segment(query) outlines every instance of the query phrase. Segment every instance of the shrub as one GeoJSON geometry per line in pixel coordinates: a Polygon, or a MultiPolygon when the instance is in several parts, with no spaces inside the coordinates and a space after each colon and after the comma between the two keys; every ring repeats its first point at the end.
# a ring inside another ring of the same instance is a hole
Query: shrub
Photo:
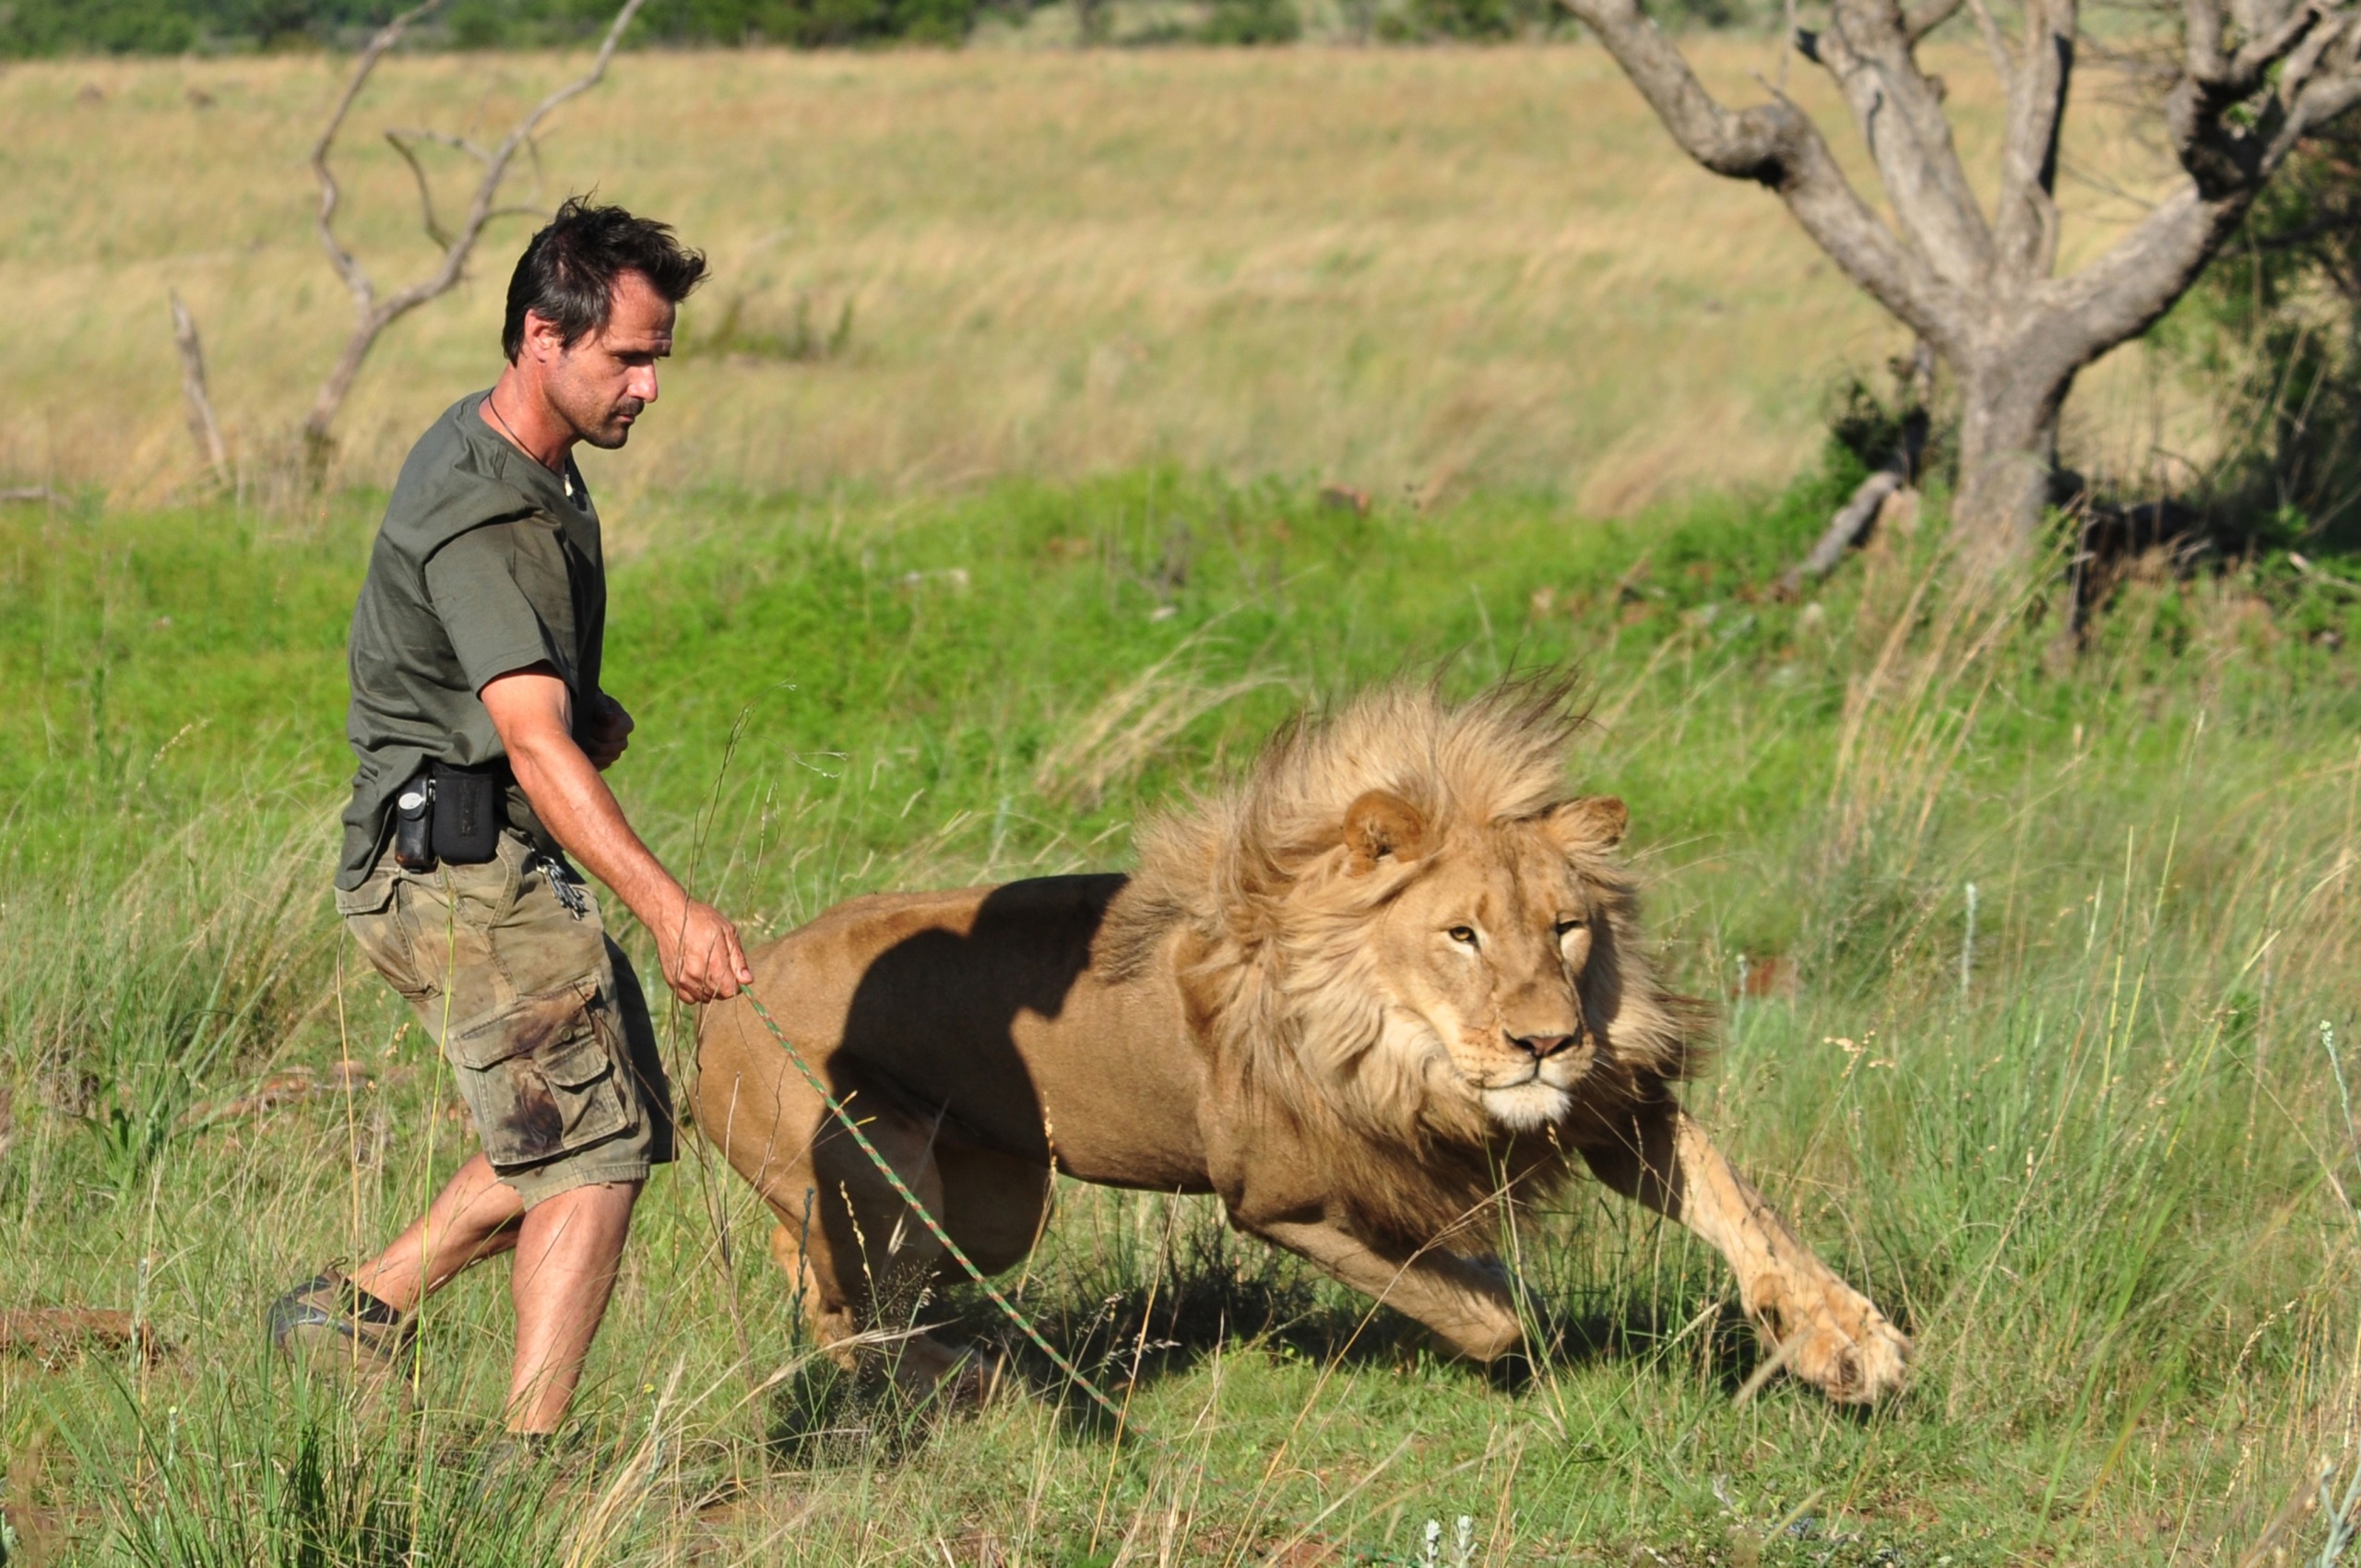
{"type": "Polygon", "coordinates": [[[1301,18],[1291,0],[1215,0],[1210,15],[1197,31],[1197,42],[1218,45],[1253,45],[1292,42],[1301,35],[1301,18]]]}
{"type": "Polygon", "coordinates": [[[2252,208],[2237,239],[2221,252],[2201,281],[2159,331],[2160,340],[2220,397],[2225,444],[2197,489],[2215,535],[2254,545],[2350,550],[2361,544],[2361,180],[2354,172],[2361,154],[2361,130],[2339,128],[2308,140],[2252,208]]]}

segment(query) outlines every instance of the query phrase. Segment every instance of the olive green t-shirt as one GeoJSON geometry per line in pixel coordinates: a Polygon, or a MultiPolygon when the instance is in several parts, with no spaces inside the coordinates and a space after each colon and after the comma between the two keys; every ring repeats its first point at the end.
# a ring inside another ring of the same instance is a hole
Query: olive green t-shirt
{"type": "MultiPolygon", "coordinates": [[[[497,676],[546,661],[567,683],[577,717],[586,714],[599,691],[606,600],[599,521],[570,456],[562,477],[527,457],[482,421],[481,392],[463,398],[439,417],[409,454],[387,506],[350,626],[348,735],[358,760],[336,886],[349,891],[364,881],[386,844],[387,802],[426,761],[475,767],[504,761],[505,752],[478,694],[497,676]]],[[[547,850],[556,849],[513,780],[507,790],[508,820],[547,850]]]]}

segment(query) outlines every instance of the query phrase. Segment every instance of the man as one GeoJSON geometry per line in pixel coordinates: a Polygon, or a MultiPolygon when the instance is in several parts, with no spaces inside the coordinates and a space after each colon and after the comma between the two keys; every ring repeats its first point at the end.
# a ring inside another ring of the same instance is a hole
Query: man
{"type": "Polygon", "coordinates": [[[569,453],[577,442],[614,450],[658,393],[656,362],[670,351],[676,306],[704,277],[706,264],[661,224],[575,198],[528,245],[510,283],[503,334],[507,366],[491,391],[460,399],[410,452],[388,505],[351,624],[349,735],[358,758],[336,901],[362,951],[407,999],[446,1055],[481,1144],[413,1226],[348,1277],[331,1269],[279,1300],[267,1319],[276,1344],[385,1376],[407,1353],[421,1301],[471,1264],[512,1249],[516,1343],[504,1422],[511,1435],[539,1443],[562,1421],[610,1295],[635,1203],[652,1166],[673,1158],[670,1093],[638,980],[564,856],[571,856],[611,889],[654,938],[665,981],[688,1004],[730,997],[750,976],[734,926],[685,891],[636,837],[599,774],[626,750],[634,721],[600,684],[605,593],[599,517],[569,453]]]}

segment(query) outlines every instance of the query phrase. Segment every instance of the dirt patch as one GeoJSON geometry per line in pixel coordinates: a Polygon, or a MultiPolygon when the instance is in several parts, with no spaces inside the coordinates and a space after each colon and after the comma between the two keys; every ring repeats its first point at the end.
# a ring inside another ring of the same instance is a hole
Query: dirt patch
{"type": "Polygon", "coordinates": [[[358,1062],[344,1059],[323,1071],[301,1066],[270,1075],[248,1094],[195,1107],[184,1117],[184,1125],[201,1127],[226,1122],[255,1120],[284,1106],[316,1097],[371,1090],[377,1079],[358,1062]]]}
{"type": "Polygon", "coordinates": [[[167,1348],[148,1324],[136,1322],[131,1312],[111,1309],[82,1308],[36,1308],[0,1312],[0,1355],[24,1357],[52,1367],[89,1353],[120,1352],[136,1345],[141,1358],[151,1362],[161,1359],[167,1348]]]}

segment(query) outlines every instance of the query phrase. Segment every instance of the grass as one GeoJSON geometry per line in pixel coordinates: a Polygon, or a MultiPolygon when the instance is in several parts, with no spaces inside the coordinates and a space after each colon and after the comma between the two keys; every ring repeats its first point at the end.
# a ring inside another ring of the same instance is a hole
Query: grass
{"type": "MultiPolygon", "coordinates": [[[[717,264],[664,384],[674,409],[642,430],[614,491],[635,500],[681,489],[814,490],[843,481],[929,494],[1019,476],[1061,482],[1166,463],[1244,481],[1270,473],[1345,481],[1390,497],[1547,489],[1590,516],[1629,515],[1679,495],[1786,483],[1811,462],[1826,383],[1840,371],[1877,379],[1907,338],[1820,257],[1771,196],[1691,168],[1596,46],[828,54],[723,51],[626,54],[599,95],[564,110],[512,196],[544,208],[581,187],[671,218],[717,264]]],[[[350,328],[350,303],[311,233],[315,195],[302,159],[347,62],[294,56],[22,64],[0,76],[0,171],[10,193],[0,285],[18,304],[0,356],[16,417],[0,425],[0,489],[41,483],[149,509],[186,493],[197,471],[183,420],[166,294],[177,288],[204,330],[216,398],[254,492],[350,328]]],[[[414,125],[489,136],[580,62],[506,54],[392,60],[370,88],[339,152],[349,242],[388,289],[431,261],[408,171],[379,133],[414,125]]],[[[488,372],[507,271],[528,222],[495,222],[463,289],[390,330],[339,422],[345,480],[385,486],[418,428],[488,372]]],[[[2065,129],[2065,260],[2076,264],[2140,218],[2163,168],[2124,108],[2131,87],[2094,64],[2065,129]]],[[[2069,454],[2085,471],[2147,470],[2156,446],[2203,457],[2209,427],[2167,369],[2133,349],[2082,378],[2069,454]]],[[[1735,99],[1759,97],[1756,74],[1786,80],[1871,190],[1845,113],[1817,70],[1782,71],[1763,39],[1691,40],[1706,79],[1735,99]]],[[[1989,175],[2000,110],[1987,66],[1961,21],[1961,42],[1931,45],[1975,177],[1989,175]]],[[[467,160],[431,147],[443,212],[462,207],[467,160]]]]}
{"type": "MultiPolygon", "coordinates": [[[[442,1068],[339,937],[325,895],[342,783],[340,637],[371,521],[368,497],[344,496],[309,529],[223,507],[0,515],[0,1306],[130,1310],[156,1344],[0,1359],[0,1491],[18,1562],[1403,1563],[1453,1560],[1463,1515],[1474,1562],[1863,1563],[2235,1562],[2331,1468],[2342,1496],[2361,1384],[2354,1135],[2346,1106],[2361,901],[2353,883],[2360,616],[2334,589],[2263,564],[2188,583],[2134,579],[2079,657],[2059,651],[2039,583],[1961,591],[1924,538],[1889,537],[1805,606],[1759,592],[1815,529],[1842,478],[1602,522],[1549,497],[1487,490],[1437,509],[1331,510],[1306,486],[1148,470],[1074,483],[1002,482],[958,496],[699,494],[635,509],[627,529],[670,542],[618,563],[609,668],[642,725],[617,787],[661,852],[755,929],[775,932],[853,892],[1121,863],[1140,809],[1234,768],[1296,701],[1413,668],[1467,689],[1509,668],[1578,656],[1593,670],[1599,722],[1578,772],[1631,801],[1656,930],[1683,984],[1726,1002],[1726,1049],[1691,1100],[1817,1246],[1908,1324],[1921,1355],[1909,1397],[1859,1419],[1784,1382],[1736,1402],[1753,1359],[1716,1259],[1589,1186],[1520,1230],[1517,1258],[1566,1331],[1529,1380],[1507,1386],[1425,1355],[1388,1319],[1223,1229],[1203,1203],[1069,1188],[1021,1299],[1160,1442],[1117,1443],[1027,1359],[1020,1396],[939,1421],[835,1388],[801,1342],[745,1188],[696,1146],[649,1191],[570,1453],[553,1474],[477,1491],[466,1457],[504,1386],[507,1310],[496,1265],[433,1303],[415,1408],[357,1408],[267,1363],[258,1312],[286,1282],[389,1234],[468,1146],[442,1068]]],[[[2290,1514],[2279,1545],[2316,1560],[2326,1522],[2290,1514]]],[[[980,1337],[1000,1330],[964,1292],[946,1307],[980,1337]]],[[[689,1021],[661,1020],[683,1069],[689,1021]]]]}

